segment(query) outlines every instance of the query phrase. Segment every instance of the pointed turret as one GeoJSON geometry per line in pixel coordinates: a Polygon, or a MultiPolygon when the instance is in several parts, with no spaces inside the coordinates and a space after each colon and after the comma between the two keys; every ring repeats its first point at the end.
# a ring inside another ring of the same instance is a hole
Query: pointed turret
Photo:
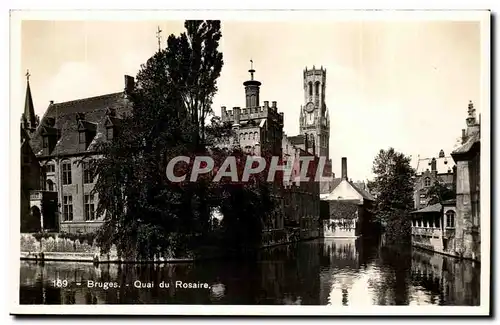
{"type": "Polygon", "coordinates": [[[29,78],[30,76],[29,71],[26,74],[27,79],[27,83],[25,100],[25,104],[23,116],[22,120],[23,124],[23,128],[31,135],[36,129],[38,125],[38,120],[35,114],[33,102],[30,87],[29,78]]]}

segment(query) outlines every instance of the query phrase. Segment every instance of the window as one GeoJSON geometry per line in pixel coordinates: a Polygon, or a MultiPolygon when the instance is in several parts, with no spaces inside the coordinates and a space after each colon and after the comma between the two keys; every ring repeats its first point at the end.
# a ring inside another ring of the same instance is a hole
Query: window
{"type": "Polygon", "coordinates": [[[72,221],[73,219],[73,215],[72,196],[70,195],[66,196],[63,196],[63,213],[64,221],[72,221]]]}
{"type": "Polygon", "coordinates": [[[446,212],[446,228],[455,228],[455,212],[452,210],[450,210],[446,212]]]}
{"type": "Polygon", "coordinates": [[[84,204],[85,216],[85,220],[88,221],[95,220],[95,210],[94,199],[94,195],[88,194],[89,195],[84,195],[84,204]]]}
{"type": "Polygon", "coordinates": [[[54,184],[52,180],[47,180],[47,190],[50,191],[54,191],[54,184]]]}
{"type": "Polygon", "coordinates": [[[109,140],[113,139],[113,129],[112,127],[108,127],[106,130],[106,139],[109,140]]]}
{"type": "Polygon", "coordinates": [[[315,84],[315,94],[318,95],[319,95],[319,88],[320,84],[321,83],[317,82],[315,84]]]}
{"type": "Polygon", "coordinates": [[[46,167],[46,172],[49,173],[54,173],[55,171],[55,165],[53,164],[47,164],[46,167]]]}
{"type": "Polygon", "coordinates": [[[440,228],[440,218],[435,218],[434,222],[435,220],[435,226],[436,228],[440,228]]]}
{"type": "Polygon", "coordinates": [[[424,186],[428,187],[431,186],[431,179],[428,177],[427,176],[424,180],[424,186]]]}
{"type": "Polygon", "coordinates": [[[83,163],[84,179],[84,184],[86,184],[93,183],[94,179],[91,167],[91,162],[85,162],[83,163]]]}
{"type": "Polygon", "coordinates": [[[309,96],[312,96],[313,94],[313,89],[312,82],[309,82],[309,96]]]}
{"type": "Polygon", "coordinates": [[[83,132],[79,132],[79,142],[80,144],[84,144],[85,142],[85,132],[81,131],[83,132]]]}
{"type": "Polygon", "coordinates": [[[426,194],[420,194],[420,198],[423,199],[427,198],[426,197],[426,194]]]}
{"type": "Polygon", "coordinates": [[[62,164],[62,179],[63,185],[68,185],[72,183],[71,170],[71,164],[68,162],[66,162],[62,164]]]}
{"type": "Polygon", "coordinates": [[[418,227],[422,227],[422,220],[420,219],[417,220],[417,225],[418,227]]]}
{"type": "Polygon", "coordinates": [[[48,148],[49,146],[49,140],[47,136],[44,136],[43,139],[43,148],[48,148]]]}

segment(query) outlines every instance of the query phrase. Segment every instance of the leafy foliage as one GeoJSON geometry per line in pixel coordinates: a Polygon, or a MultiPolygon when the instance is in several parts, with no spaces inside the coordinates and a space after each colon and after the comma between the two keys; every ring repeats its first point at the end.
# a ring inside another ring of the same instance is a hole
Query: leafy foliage
{"type": "Polygon", "coordinates": [[[171,35],[168,39],[168,48],[158,52],[143,65],[137,76],[135,88],[129,97],[133,105],[130,113],[121,120],[118,135],[110,142],[100,144],[103,155],[91,166],[98,174],[94,190],[98,195],[99,201],[96,213],[104,216],[105,223],[99,231],[97,239],[102,251],[107,252],[114,243],[121,257],[129,259],[150,259],[154,257],[187,254],[197,247],[205,245],[223,245],[235,248],[252,245],[259,241],[266,217],[272,209],[269,186],[261,174],[253,175],[247,185],[225,181],[215,183],[211,181],[212,174],[202,174],[196,182],[190,182],[189,178],[195,156],[212,156],[218,167],[228,154],[239,157],[239,175],[247,158],[237,147],[231,153],[216,148],[216,144],[232,135],[231,127],[215,117],[207,124],[206,119],[211,113],[212,98],[217,90],[216,81],[223,65],[222,53],[218,52],[218,45],[221,37],[219,21],[185,21],[186,32],[178,36],[171,35]],[[171,182],[165,173],[168,162],[177,155],[191,157],[191,164],[177,164],[174,172],[176,176],[187,175],[186,182],[171,182]],[[214,229],[210,212],[218,208],[224,215],[221,225],[214,229]]]}
{"type": "Polygon", "coordinates": [[[428,205],[431,205],[455,198],[456,196],[456,191],[455,184],[450,185],[446,184],[438,178],[427,190],[425,195],[428,200],[428,205]]]}
{"type": "Polygon", "coordinates": [[[387,150],[381,150],[375,158],[373,165],[373,171],[376,176],[374,180],[368,184],[370,191],[375,194],[376,200],[374,207],[374,215],[383,226],[385,230],[388,241],[393,241],[408,240],[411,229],[411,221],[409,217],[409,213],[413,207],[413,193],[415,181],[415,172],[410,163],[411,159],[403,154],[395,151],[392,147],[387,150]]]}

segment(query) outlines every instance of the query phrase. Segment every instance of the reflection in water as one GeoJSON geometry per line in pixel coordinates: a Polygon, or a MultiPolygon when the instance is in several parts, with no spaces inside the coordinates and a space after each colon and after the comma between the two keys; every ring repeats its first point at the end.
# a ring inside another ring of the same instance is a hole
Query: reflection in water
{"type": "Polygon", "coordinates": [[[332,305],[336,306],[432,304],[449,305],[479,305],[479,265],[414,249],[397,249],[381,246],[378,242],[349,239],[327,239],[276,247],[262,251],[256,256],[234,260],[214,260],[201,262],[158,265],[106,264],[95,266],[91,264],[48,262],[43,265],[30,262],[21,262],[21,277],[20,300],[21,304],[245,304],[332,305]]]}

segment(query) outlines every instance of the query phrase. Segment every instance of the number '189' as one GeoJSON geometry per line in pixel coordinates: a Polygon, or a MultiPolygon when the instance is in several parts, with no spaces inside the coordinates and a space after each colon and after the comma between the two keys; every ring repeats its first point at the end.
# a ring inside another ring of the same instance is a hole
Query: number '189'
{"type": "Polygon", "coordinates": [[[66,280],[62,280],[59,279],[51,281],[53,282],[53,286],[55,287],[59,287],[59,288],[63,287],[67,287],[68,285],[68,281],[66,280]]]}

